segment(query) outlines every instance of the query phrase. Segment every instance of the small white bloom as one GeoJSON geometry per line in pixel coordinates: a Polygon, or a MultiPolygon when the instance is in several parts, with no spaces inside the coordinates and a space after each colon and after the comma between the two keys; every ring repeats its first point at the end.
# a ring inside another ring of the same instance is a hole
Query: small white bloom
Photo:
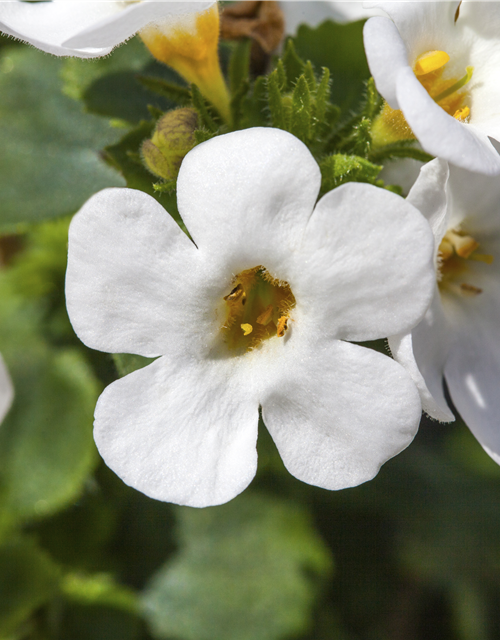
{"type": "Polygon", "coordinates": [[[314,27],[329,19],[339,23],[346,23],[364,19],[376,15],[383,15],[383,12],[376,9],[368,9],[363,6],[363,0],[332,0],[292,1],[286,0],[279,3],[285,16],[286,29],[288,33],[294,33],[300,24],[307,24],[314,27]]]}
{"type": "Polygon", "coordinates": [[[12,385],[7,369],[3,360],[0,355],[0,423],[4,418],[8,411],[12,403],[14,393],[12,385]]]}
{"type": "Polygon", "coordinates": [[[437,285],[433,302],[422,322],[409,335],[389,338],[394,357],[409,370],[420,389],[424,410],[433,417],[446,421],[454,419],[443,395],[443,374],[446,380],[452,400],[463,419],[486,451],[500,464],[500,398],[498,392],[498,382],[500,376],[500,182],[496,179],[451,167],[449,178],[446,162],[437,159],[422,168],[421,176],[407,198],[426,215],[434,232],[435,242],[437,285]]]}
{"type": "Polygon", "coordinates": [[[178,205],[192,242],[152,197],[131,189],[111,189],[95,194],[71,222],[66,290],[68,311],[77,335],[91,348],[162,358],[110,385],[100,397],[95,414],[95,440],[104,460],[124,481],[154,498],[195,506],[223,503],[244,490],[256,471],[256,445],[259,405],[265,422],[289,471],[304,482],[331,489],[353,486],[372,478],[382,463],[405,448],[414,437],[422,410],[417,390],[404,368],[386,356],[348,341],[367,341],[410,329],[421,319],[431,299],[434,285],[433,238],[428,224],[415,208],[390,192],[365,184],[347,184],[325,195],[315,206],[320,184],[320,170],[307,148],[291,134],[275,129],[254,128],[220,136],[194,148],[184,159],[178,178],[178,205]]]}
{"type": "Polygon", "coordinates": [[[31,44],[44,51],[61,56],[94,57],[106,55],[115,47],[131,37],[147,25],[156,24],[165,29],[190,13],[204,11],[213,5],[215,0],[196,1],[192,0],[175,1],[170,0],[53,0],[46,2],[25,2],[21,0],[5,0],[0,3],[0,31],[31,44]]]}
{"type": "Polygon", "coordinates": [[[400,112],[424,149],[432,154],[446,159],[453,164],[476,172],[492,175],[500,174],[500,157],[487,136],[500,140],[500,114],[498,107],[500,98],[500,3],[464,1],[450,2],[378,2],[374,4],[384,10],[391,18],[378,17],[370,19],[364,27],[365,47],[369,65],[378,89],[396,114],[389,110],[383,112],[386,121],[394,127],[400,126],[397,116],[400,112]]]}

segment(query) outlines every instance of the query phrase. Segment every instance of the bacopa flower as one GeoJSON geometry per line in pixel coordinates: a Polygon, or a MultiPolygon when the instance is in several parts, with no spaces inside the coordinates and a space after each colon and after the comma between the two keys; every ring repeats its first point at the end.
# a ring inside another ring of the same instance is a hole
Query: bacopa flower
{"type": "Polygon", "coordinates": [[[435,236],[436,276],[437,282],[433,302],[423,320],[409,335],[389,338],[389,343],[395,357],[411,372],[421,392],[424,410],[431,416],[444,421],[454,420],[443,393],[443,375],[454,404],[468,426],[489,455],[500,464],[500,402],[498,392],[498,381],[500,374],[499,326],[500,322],[500,184],[497,179],[451,167],[448,181],[448,168],[444,161],[436,159],[423,168],[422,172],[434,177],[434,188],[423,188],[419,179],[407,198],[428,217],[435,236]]]}
{"type": "Polygon", "coordinates": [[[7,369],[3,360],[0,355],[0,423],[4,418],[8,411],[12,403],[13,397],[13,387],[7,369]]]}
{"type": "Polygon", "coordinates": [[[374,138],[379,144],[398,139],[416,137],[427,152],[446,159],[453,164],[472,171],[492,175],[500,174],[500,157],[487,136],[500,140],[500,117],[498,109],[500,98],[500,4],[492,2],[456,1],[450,2],[374,2],[391,17],[378,17],[370,19],[365,26],[364,34],[367,59],[378,89],[388,103],[374,127],[374,138]]]}
{"type": "Polygon", "coordinates": [[[110,385],[99,399],[95,414],[95,441],[106,463],[127,483],[154,498],[195,506],[223,503],[243,491],[255,474],[259,408],[288,470],[300,480],[332,490],[352,486],[374,477],[382,463],[409,445],[419,424],[421,406],[417,390],[404,368],[385,355],[351,342],[371,340],[414,326],[429,305],[434,284],[433,239],[427,222],[413,207],[394,194],[367,184],[347,184],[327,194],[315,205],[320,186],[320,169],[305,146],[287,131],[256,128],[222,135],[194,148],[183,160],[178,179],[178,207],[192,241],[155,200],[140,191],[110,188],[93,196],[71,222],[69,238],[69,257],[66,286],[67,304],[72,324],[83,342],[95,349],[161,358],[110,385]]]}
{"type": "Polygon", "coordinates": [[[204,11],[214,5],[214,0],[197,1],[193,0],[176,1],[166,0],[53,0],[46,2],[25,2],[21,0],[9,0],[0,3],[0,31],[29,43],[46,52],[62,56],[93,57],[106,55],[115,47],[128,39],[146,26],[153,24],[168,27],[169,23],[175,23],[179,17],[194,12],[204,11]]]}

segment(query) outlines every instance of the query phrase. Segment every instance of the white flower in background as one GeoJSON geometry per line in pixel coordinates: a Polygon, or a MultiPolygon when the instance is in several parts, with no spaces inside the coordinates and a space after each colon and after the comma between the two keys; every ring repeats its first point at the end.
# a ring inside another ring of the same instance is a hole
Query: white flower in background
{"type": "Polygon", "coordinates": [[[302,481],[330,489],[352,486],[373,478],[382,463],[408,446],[418,427],[422,406],[415,386],[403,367],[385,355],[348,341],[366,341],[411,329],[423,315],[431,299],[434,284],[433,240],[429,225],[416,209],[394,194],[367,184],[347,184],[327,194],[315,206],[320,184],[320,170],[304,144],[282,130],[256,128],[222,135],[194,148],[183,160],[178,179],[178,205],[192,242],[154,199],[135,189],[108,189],[93,196],[75,217],[70,228],[66,294],[69,314],[77,335],[92,349],[160,357],[153,363],[111,384],[100,397],[95,412],[95,441],[106,463],[127,483],[154,498],[194,506],[205,506],[227,502],[247,486],[256,472],[256,443],[259,408],[288,470],[302,481]]]}
{"type": "Polygon", "coordinates": [[[216,0],[197,1],[193,0],[174,1],[168,0],[143,0],[138,2],[133,0],[52,0],[48,2],[25,2],[21,0],[5,0],[0,3],[0,31],[31,44],[44,51],[61,56],[94,57],[106,55],[115,47],[128,39],[146,26],[153,24],[165,29],[174,28],[181,17],[185,19],[187,14],[203,11],[211,7],[216,0]]]}
{"type": "Polygon", "coordinates": [[[441,420],[453,420],[443,394],[443,374],[452,400],[467,425],[490,456],[500,464],[500,397],[498,391],[500,370],[500,180],[451,167],[449,181],[446,162],[436,159],[422,169],[422,174],[433,175],[434,188],[424,187],[420,178],[407,198],[428,217],[435,237],[437,285],[433,302],[422,322],[408,335],[388,339],[393,354],[411,373],[421,392],[424,410],[430,415],[441,420]]]}
{"type": "Polygon", "coordinates": [[[0,355],[0,422],[3,420],[9,409],[12,403],[13,397],[13,387],[7,370],[3,360],[0,355]]]}
{"type": "Polygon", "coordinates": [[[376,17],[369,20],[365,26],[364,34],[367,59],[378,89],[388,103],[374,128],[375,137],[380,143],[415,136],[427,152],[446,159],[453,164],[476,172],[492,175],[500,174],[500,158],[487,136],[500,140],[500,38],[500,2],[455,1],[451,2],[378,2],[373,4],[386,12],[391,18],[376,17]]]}
{"type": "Polygon", "coordinates": [[[289,1],[285,1],[279,2],[285,16],[286,29],[288,33],[295,33],[300,24],[307,24],[314,27],[329,19],[341,23],[351,22],[368,18],[377,15],[383,15],[383,12],[376,9],[370,9],[364,8],[362,0],[351,0],[337,1],[333,0],[289,1]]]}

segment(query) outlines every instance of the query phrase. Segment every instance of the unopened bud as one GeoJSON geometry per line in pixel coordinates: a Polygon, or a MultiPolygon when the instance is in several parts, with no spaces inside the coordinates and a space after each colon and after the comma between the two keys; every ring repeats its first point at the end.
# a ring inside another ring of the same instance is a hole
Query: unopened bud
{"type": "Polygon", "coordinates": [[[194,133],[198,124],[198,114],[193,108],[179,108],[164,115],[158,122],[151,139],[143,142],[141,152],[144,163],[153,174],[167,180],[172,180],[177,177],[181,163],[186,154],[196,145],[194,133]]]}

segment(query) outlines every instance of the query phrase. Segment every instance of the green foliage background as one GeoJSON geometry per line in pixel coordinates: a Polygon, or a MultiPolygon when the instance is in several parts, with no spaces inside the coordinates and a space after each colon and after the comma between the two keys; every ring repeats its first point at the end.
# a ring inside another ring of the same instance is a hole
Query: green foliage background
{"type": "MultiPolygon", "coordinates": [[[[17,390],[14,405],[0,428],[0,640],[493,640],[500,637],[500,472],[461,423],[445,427],[425,420],[412,447],[385,465],[374,481],[351,490],[329,492],[297,482],[285,470],[264,425],[260,425],[258,474],[250,488],[227,505],[198,510],[156,502],[126,486],[101,463],[92,440],[92,416],[96,399],[107,383],[146,363],[138,357],[101,354],[85,348],[74,335],[63,304],[67,230],[71,215],[99,188],[126,185],[152,194],[178,221],[174,183],[158,181],[142,165],[138,149],[163,111],[189,103],[199,111],[198,143],[228,130],[195,89],[187,87],[174,73],[152,61],[140,42],[134,39],[103,60],[57,59],[4,38],[0,43],[0,227],[0,346],[17,390]]],[[[384,185],[378,174],[393,157],[427,158],[410,143],[383,150],[373,148],[369,128],[382,103],[370,80],[362,44],[362,23],[341,26],[328,22],[315,29],[304,26],[285,47],[282,59],[273,61],[269,75],[249,80],[249,43],[222,43],[236,128],[271,125],[287,129],[306,142],[321,164],[324,192],[352,179],[402,192],[398,185],[384,185]]]]}

